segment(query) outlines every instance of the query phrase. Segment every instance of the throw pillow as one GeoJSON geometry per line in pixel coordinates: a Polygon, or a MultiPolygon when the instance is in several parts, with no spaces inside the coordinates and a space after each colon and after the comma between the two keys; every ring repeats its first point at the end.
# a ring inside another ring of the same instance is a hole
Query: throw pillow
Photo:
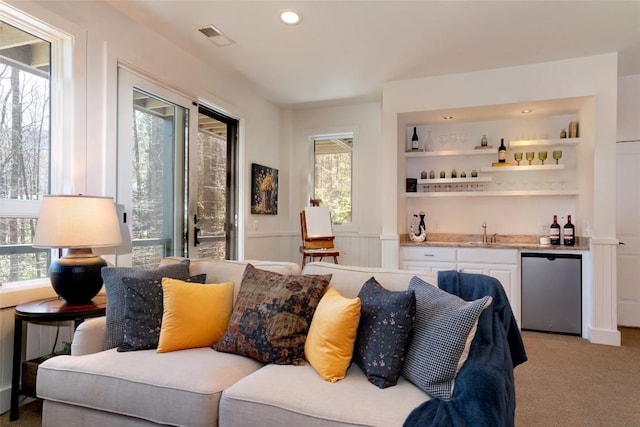
{"type": "MultiPolygon", "coordinates": [[[[119,352],[151,349],[156,348],[158,344],[163,312],[163,295],[161,279],[140,279],[125,277],[121,279],[125,286],[125,308],[123,338],[123,342],[118,348],[119,352]]],[[[206,280],[206,273],[188,277],[187,282],[203,284],[206,280]]]]}
{"type": "Polygon", "coordinates": [[[241,285],[227,329],[221,339],[213,348],[219,351],[237,354],[253,358],[264,363],[304,365],[304,343],[314,312],[330,281],[332,275],[285,275],[256,268],[248,263],[242,277],[241,285]]]}
{"type": "Polygon", "coordinates": [[[360,298],[351,299],[343,297],[335,288],[330,287],[320,301],[313,316],[304,346],[305,356],[307,360],[323,379],[331,382],[335,382],[344,378],[351,362],[361,310],[360,298]]]}
{"type": "Polygon", "coordinates": [[[464,361],[461,357],[466,347],[471,345],[477,326],[478,319],[483,310],[491,304],[492,298],[488,296],[469,302],[446,292],[414,276],[409,282],[409,290],[414,290],[416,299],[416,317],[413,336],[408,348],[402,374],[408,380],[433,397],[446,401],[450,400],[453,392],[455,378],[464,361]]]}
{"type": "Polygon", "coordinates": [[[124,328],[125,296],[125,288],[122,278],[129,277],[143,279],[160,279],[163,277],[169,277],[184,280],[189,277],[189,260],[185,259],[179,263],[164,266],[153,269],[146,269],[131,267],[103,267],[101,271],[105,287],[107,297],[106,318],[106,334],[104,350],[120,346],[123,342],[124,328]]]}
{"type": "Polygon", "coordinates": [[[164,308],[157,352],[162,353],[184,349],[210,346],[218,341],[225,330],[233,307],[233,281],[220,284],[192,284],[182,281],[163,277],[162,282],[164,308]]]}
{"type": "Polygon", "coordinates": [[[362,287],[359,294],[362,303],[360,323],[358,329],[354,352],[354,361],[362,370],[370,382],[380,388],[385,388],[396,384],[401,373],[407,347],[414,324],[416,307],[415,296],[413,290],[396,292],[387,290],[378,283],[372,276],[362,287]]]}

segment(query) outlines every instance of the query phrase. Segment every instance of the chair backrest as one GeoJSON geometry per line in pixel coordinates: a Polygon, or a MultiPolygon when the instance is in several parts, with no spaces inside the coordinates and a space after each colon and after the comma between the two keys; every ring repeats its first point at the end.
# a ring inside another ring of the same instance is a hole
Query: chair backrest
{"type": "Polygon", "coordinates": [[[310,249],[329,248],[333,248],[334,235],[333,234],[331,216],[328,207],[307,207],[300,213],[301,229],[304,248],[310,249]]]}

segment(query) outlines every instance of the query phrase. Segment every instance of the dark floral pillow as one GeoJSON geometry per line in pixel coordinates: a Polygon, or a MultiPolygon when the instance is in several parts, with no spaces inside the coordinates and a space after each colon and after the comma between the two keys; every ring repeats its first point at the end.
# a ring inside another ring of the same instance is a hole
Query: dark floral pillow
{"type": "MultiPolygon", "coordinates": [[[[120,352],[151,349],[157,348],[160,334],[163,312],[163,301],[162,278],[143,279],[127,277],[123,277],[122,281],[125,287],[125,298],[123,342],[116,350],[120,352]]],[[[206,273],[188,277],[187,282],[204,284],[206,280],[206,273]]]]}
{"type": "Polygon", "coordinates": [[[396,292],[385,289],[372,276],[363,286],[358,295],[361,300],[361,316],[356,339],[353,358],[355,362],[363,371],[370,382],[380,388],[385,388],[396,384],[401,373],[403,362],[415,319],[416,307],[415,295],[413,290],[396,292]]]}
{"type": "Polygon", "coordinates": [[[331,279],[331,275],[285,275],[258,269],[249,263],[243,274],[240,288],[228,326],[220,341],[212,347],[218,351],[243,355],[265,363],[303,365],[305,361],[304,354],[304,345],[313,314],[331,279]]]}

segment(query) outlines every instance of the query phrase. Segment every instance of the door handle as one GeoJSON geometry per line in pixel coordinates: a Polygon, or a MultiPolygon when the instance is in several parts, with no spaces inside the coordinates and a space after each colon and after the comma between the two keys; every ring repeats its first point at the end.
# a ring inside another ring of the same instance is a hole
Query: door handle
{"type": "Polygon", "coordinates": [[[200,243],[199,238],[198,240],[198,235],[201,230],[200,228],[195,225],[198,223],[198,219],[197,214],[194,214],[193,220],[194,222],[194,246],[198,246],[200,243]]]}
{"type": "Polygon", "coordinates": [[[200,242],[198,238],[198,233],[202,230],[198,227],[195,227],[194,225],[194,246],[196,246],[200,244],[200,242]]]}

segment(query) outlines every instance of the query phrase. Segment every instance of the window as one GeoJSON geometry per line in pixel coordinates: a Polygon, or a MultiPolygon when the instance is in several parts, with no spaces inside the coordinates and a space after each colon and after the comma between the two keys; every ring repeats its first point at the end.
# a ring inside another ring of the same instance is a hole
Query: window
{"type": "Polygon", "coordinates": [[[323,206],[329,207],[334,224],[347,224],[352,222],[352,177],[353,145],[353,134],[346,135],[334,135],[314,139],[314,199],[320,199],[323,206]]]}
{"type": "Polygon", "coordinates": [[[40,198],[50,192],[50,150],[51,146],[50,117],[51,43],[4,21],[0,22],[0,283],[46,277],[50,258],[50,251],[32,248],[31,243],[35,230],[40,198]]]}

